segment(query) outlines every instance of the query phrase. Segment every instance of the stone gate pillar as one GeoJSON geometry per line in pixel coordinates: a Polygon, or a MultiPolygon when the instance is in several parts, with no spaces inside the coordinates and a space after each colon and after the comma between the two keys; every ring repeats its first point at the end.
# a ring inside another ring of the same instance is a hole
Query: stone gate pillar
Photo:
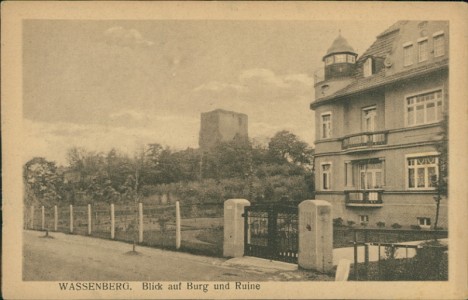
{"type": "Polygon", "coordinates": [[[298,262],[299,266],[305,269],[312,269],[321,272],[328,272],[332,270],[333,266],[333,230],[331,210],[331,204],[323,200],[305,200],[299,204],[299,223],[298,227],[299,233],[299,245],[298,262]]]}
{"type": "Polygon", "coordinates": [[[244,212],[244,207],[250,206],[250,202],[245,199],[229,199],[224,202],[224,232],[223,255],[225,257],[240,257],[244,255],[244,219],[242,215],[244,212]]]}

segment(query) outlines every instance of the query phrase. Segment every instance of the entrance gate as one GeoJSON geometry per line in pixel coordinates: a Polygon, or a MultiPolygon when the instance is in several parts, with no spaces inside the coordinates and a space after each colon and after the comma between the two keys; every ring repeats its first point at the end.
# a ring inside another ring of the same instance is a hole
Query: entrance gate
{"type": "Polygon", "coordinates": [[[298,206],[272,205],[254,205],[252,206],[246,206],[244,210],[244,243],[245,247],[244,252],[246,256],[253,256],[294,263],[297,263],[298,255],[298,206]]]}

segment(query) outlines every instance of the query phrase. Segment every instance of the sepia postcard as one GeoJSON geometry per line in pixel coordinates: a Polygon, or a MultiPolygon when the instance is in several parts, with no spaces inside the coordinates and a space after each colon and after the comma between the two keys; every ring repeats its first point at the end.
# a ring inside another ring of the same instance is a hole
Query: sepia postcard
{"type": "Polygon", "coordinates": [[[466,220],[467,119],[467,6],[463,3],[427,2],[205,2],[201,1],[131,2],[6,1],[2,3],[1,97],[2,159],[2,297],[6,299],[463,299],[468,296],[466,220]]]}

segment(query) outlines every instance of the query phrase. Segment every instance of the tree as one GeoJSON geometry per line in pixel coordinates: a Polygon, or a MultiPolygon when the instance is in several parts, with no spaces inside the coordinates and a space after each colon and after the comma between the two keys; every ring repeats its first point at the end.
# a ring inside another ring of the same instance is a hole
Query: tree
{"type": "Polygon", "coordinates": [[[448,193],[448,140],[449,134],[448,130],[449,122],[448,114],[446,113],[441,123],[441,131],[439,135],[440,138],[436,145],[436,148],[439,153],[438,164],[439,174],[436,178],[431,178],[432,182],[432,185],[436,187],[437,195],[435,196],[436,206],[436,215],[435,219],[434,228],[436,229],[438,228],[438,224],[440,207],[440,203],[443,197],[447,197],[448,193]]]}
{"type": "Polygon", "coordinates": [[[28,161],[24,166],[23,175],[26,191],[26,204],[30,205],[35,203],[45,205],[53,203],[57,203],[61,198],[62,200],[61,189],[64,182],[57,172],[57,168],[55,162],[49,161],[41,157],[36,157],[28,161]]]}
{"type": "Polygon", "coordinates": [[[287,131],[283,130],[275,134],[273,138],[269,141],[269,153],[277,162],[282,163],[287,162],[296,164],[306,168],[312,168],[314,150],[306,143],[302,141],[295,135],[287,131]]]}

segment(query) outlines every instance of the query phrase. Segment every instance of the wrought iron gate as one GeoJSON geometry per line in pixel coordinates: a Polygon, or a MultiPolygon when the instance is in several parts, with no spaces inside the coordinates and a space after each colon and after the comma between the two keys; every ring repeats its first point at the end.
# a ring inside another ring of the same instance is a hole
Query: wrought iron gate
{"type": "Polygon", "coordinates": [[[254,256],[275,260],[297,263],[298,251],[298,206],[270,205],[254,205],[245,207],[244,216],[244,235],[245,255],[254,256]]]}

